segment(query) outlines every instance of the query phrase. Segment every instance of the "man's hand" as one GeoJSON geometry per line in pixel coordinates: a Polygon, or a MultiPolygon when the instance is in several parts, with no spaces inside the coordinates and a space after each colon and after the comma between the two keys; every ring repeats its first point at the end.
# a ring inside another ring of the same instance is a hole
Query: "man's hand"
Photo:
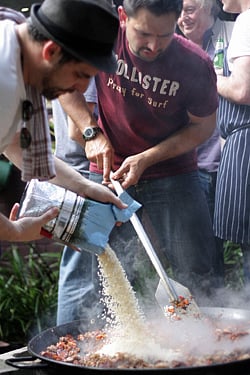
{"type": "Polygon", "coordinates": [[[119,180],[122,186],[125,190],[129,187],[134,185],[137,184],[140,178],[144,171],[147,167],[146,162],[146,158],[143,157],[143,153],[127,157],[123,162],[119,169],[114,172],[112,176],[113,180],[119,180]]]}
{"type": "Polygon", "coordinates": [[[109,179],[110,173],[112,169],[114,156],[114,152],[113,148],[111,144],[104,134],[99,133],[94,139],[86,142],[85,145],[85,152],[88,159],[92,162],[97,163],[98,169],[103,170],[103,184],[106,185],[109,183],[109,179]]]}
{"type": "Polygon", "coordinates": [[[25,217],[17,219],[17,215],[19,208],[19,204],[16,203],[13,207],[9,216],[9,220],[1,214],[0,219],[0,238],[3,240],[18,242],[23,242],[37,240],[43,237],[40,233],[42,228],[46,223],[55,218],[58,214],[59,210],[55,207],[50,209],[42,215],[38,217],[25,217]]]}
{"type": "Polygon", "coordinates": [[[84,195],[85,196],[93,200],[98,201],[105,203],[110,203],[121,209],[127,208],[127,204],[124,203],[107,187],[95,182],[91,181],[88,180],[89,183],[85,186],[84,195]]]}

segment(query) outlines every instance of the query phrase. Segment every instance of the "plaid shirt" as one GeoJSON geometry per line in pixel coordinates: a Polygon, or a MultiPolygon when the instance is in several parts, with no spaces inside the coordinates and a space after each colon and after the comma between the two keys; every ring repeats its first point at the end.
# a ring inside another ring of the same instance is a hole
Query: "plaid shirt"
{"type": "MultiPolygon", "coordinates": [[[[52,152],[50,132],[47,112],[45,99],[40,94],[36,88],[26,85],[26,91],[27,99],[32,102],[34,109],[34,113],[31,119],[25,123],[31,135],[31,144],[28,148],[23,150],[22,181],[28,181],[34,178],[42,180],[48,180],[55,176],[54,158],[52,152]]],[[[10,19],[11,20],[18,24],[25,22],[26,18],[21,13],[9,8],[0,7],[0,20],[10,19]]]]}

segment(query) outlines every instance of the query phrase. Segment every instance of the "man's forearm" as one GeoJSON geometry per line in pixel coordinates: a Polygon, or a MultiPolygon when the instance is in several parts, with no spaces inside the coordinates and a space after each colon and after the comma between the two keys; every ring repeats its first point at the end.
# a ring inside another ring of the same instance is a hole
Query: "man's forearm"
{"type": "Polygon", "coordinates": [[[54,184],[60,186],[61,186],[74,192],[78,194],[84,196],[85,194],[85,190],[84,192],[85,186],[89,185],[88,184],[88,180],[82,176],[76,171],[71,167],[68,165],[63,161],[55,157],[55,159],[56,177],[55,177],[49,181],[54,184]]]}
{"type": "Polygon", "coordinates": [[[198,146],[206,141],[212,134],[215,128],[216,120],[216,116],[214,112],[213,114],[205,119],[204,118],[202,123],[194,123],[190,122],[190,124],[180,130],[176,132],[165,140],[153,147],[141,153],[141,156],[146,158],[147,162],[147,167],[162,161],[173,158],[188,152],[194,149],[198,146]]]}
{"type": "Polygon", "coordinates": [[[250,72],[249,68],[250,60],[250,56],[246,56],[235,59],[233,66],[233,70],[229,76],[225,76],[217,75],[217,89],[219,94],[226,99],[235,103],[242,105],[250,105],[250,72]]]}

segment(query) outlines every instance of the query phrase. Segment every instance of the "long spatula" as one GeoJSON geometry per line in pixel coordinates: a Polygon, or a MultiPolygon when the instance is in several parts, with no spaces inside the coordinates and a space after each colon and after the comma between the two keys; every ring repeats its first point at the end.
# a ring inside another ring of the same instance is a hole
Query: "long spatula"
{"type": "MultiPolygon", "coordinates": [[[[196,317],[200,316],[200,311],[191,294],[189,289],[169,277],[163,267],[156,253],[146,232],[137,215],[135,213],[129,218],[149,257],[160,279],[156,292],[155,297],[165,316],[174,319],[180,319],[184,316],[189,316],[196,317]]],[[[124,191],[119,181],[112,179],[112,173],[111,176],[111,181],[118,196],[124,191]]]]}

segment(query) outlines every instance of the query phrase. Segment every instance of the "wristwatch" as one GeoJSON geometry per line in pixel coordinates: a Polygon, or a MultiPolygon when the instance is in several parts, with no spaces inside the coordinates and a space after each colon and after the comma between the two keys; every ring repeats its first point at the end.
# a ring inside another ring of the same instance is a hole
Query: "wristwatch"
{"type": "Polygon", "coordinates": [[[86,127],[84,130],[82,135],[84,140],[87,141],[94,139],[98,133],[102,132],[101,128],[99,127],[86,127]]]}

